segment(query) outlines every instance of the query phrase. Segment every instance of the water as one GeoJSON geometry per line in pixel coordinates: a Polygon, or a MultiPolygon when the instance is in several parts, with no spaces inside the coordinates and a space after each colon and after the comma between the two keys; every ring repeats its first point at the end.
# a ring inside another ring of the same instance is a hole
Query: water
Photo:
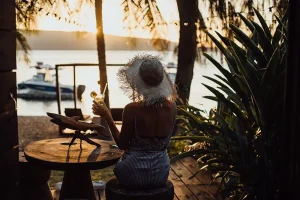
{"type": "MultiPolygon", "coordinates": [[[[40,61],[54,66],[56,64],[79,63],[97,63],[97,51],[59,51],[35,50],[31,52],[31,64],[29,65],[22,61],[18,61],[17,66],[17,83],[21,82],[31,78],[36,73],[35,69],[28,67],[35,65],[37,61],[40,61]]],[[[211,86],[215,86],[214,83],[204,78],[203,75],[210,76],[221,73],[207,60],[206,65],[196,63],[194,70],[194,76],[191,88],[190,100],[190,104],[194,106],[208,111],[211,108],[216,106],[216,102],[203,98],[203,96],[212,94],[200,83],[205,83],[211,86]]],[[[99,91],[99,86],[97,82],[99,79],[99,72],[97,67],[76,67],[76,74],[77,84],[81,84],[86,86],[86,89],[83,95],[83,102],[77,102],[77,107],[81,108],[84,114],[91,114],[92,100],[89,96],[91,91],[99,91]]],[[[18,98],[18,115],[27,116],[42,116],[46,115],[46,112],[58,112],[57,103],[56,101],[31,101],[18,98]]],[[[135,55],[139,53],[150,53],[155,55],[160,54],[163,58],[165,63],[169,62],[173,62],[177,63],[177,58],[171,51],[163,54],[155,51],[106,51],[106,55],[107,63],[112,64],[123,64],[135,55]]],[[[110,101],[111,107],[123,107],[130,102],[129,98],[123,94],[123,93],[119,88],[118,82],[116,77],[119,67],[108,67],[107,71],[108,75],[108,79],[110,96],[110,101]]],[[[72,67],[66,67],[59,71],[60,83],[71,85],[73,84],[73,71],[72,67]]],[[[62,111],[66,108],[70,108],[74,107],[74,101],[62,101],[61,107],[62,111]]],[[[220,55],[213,52],[211,54],[218,62],[220,59],[220,55]]]]}

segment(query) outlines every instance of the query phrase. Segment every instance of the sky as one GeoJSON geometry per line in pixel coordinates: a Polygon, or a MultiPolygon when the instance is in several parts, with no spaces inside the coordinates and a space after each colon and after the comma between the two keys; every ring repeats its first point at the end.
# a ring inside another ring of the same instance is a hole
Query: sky
{"type": "MultiPolygon", "coordinates": [[[[96,32],[95,12],[93,4],[88,6],[83,6],[80,12],[80,16],[78,15],[71,19],[72,22],[75,21],[82,26],[79,26],[73,23],[69,23],[63,19],[59,20],[52,15],[46,16],[46,13],[41,12],[38,22],[38,29],[43,30],[75,31],[81,31],[96,32]]],[[[129,36],[146,38],[150,38],[151,36],[147,31],[139,30],[135,30],[133,34],[129,35],[129,32],[123,28],[124,25],[122,24],[123,12],[121,4],[122,0],[103,0],[103,19],[104,33],[109,34],[121,36],[129,36]]],[[[179,27],[173,23],[178,22],[179,18],[176,0],[157,0],[158,6],[164,18],[168,24],[168,30],[164,38],[174,42],[178,42],[179,36],[179,27]]],[[[199,7],[205,20],[209,16],[207,4],[205,5],[203,1],[199,1],[199,7]]],[[[235,10],[240,12],[240,8],[236,4],[235,10]]],[[[72,2],[78,2],[75,0],[66,0],[72,2]]],[[[272,15],[269,15],[269,20],[272,20],[272,15]]],[[[262,0],[257,0],[256,3],[257,4],[262,0]]],[[[268,7],[267,3],[265,6],[268,7]]]]}
{"type": "MultiPolygon", "coordinates": [[[[73,18],[78,23],[83,25],[79,26],[72,23],[71,24],[63,20],[59,20],[53,16],[49,15],[47,17],[45,13],[42,13],[38,21],[38,29],[43,30],[49,30],[72,31],[83,31],[96,32],[96,28],[95,15],[94,7],[90,6],[89,7],[85,6],[81,11],[80,17],[73,18]]],[[[129,32],[123,28],[122,20],[123,16],[123,11],[121,5],[122,0],[103,0],[103,19],[104,33],[107,34],[117,35],[124,36],[128,36],[129,32]]],[[[176,0],[157,0],[158,6],[164,18],[168,22],[173,22],[179,20],[178,11],[177,7],[176,0]]],[[[178,41],[179,32],[179,28],[174,24],[170,23],[168,29],[167,38],[172,41],[178,41]]],[[[130,36],[143,37],[147,38],[151,36],[146,32],[141,30],[137,30],[130,36]]]]}

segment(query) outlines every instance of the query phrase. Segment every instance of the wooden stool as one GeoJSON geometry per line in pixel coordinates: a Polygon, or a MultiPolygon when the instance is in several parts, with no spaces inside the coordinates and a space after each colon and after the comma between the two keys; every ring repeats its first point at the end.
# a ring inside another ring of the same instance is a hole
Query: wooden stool
{"type": "Polygon", "coordinates": [[[167,181],[166,186],[161,188],[155,189],[136,190],[132,190],[123,188],[118,184],[118,180],[115,178],[110,180],[109,180],[106,185],[105,196],[106,196],[106,200],[173,200],[174,196],[174,187],[171,181],[167,181]]]}

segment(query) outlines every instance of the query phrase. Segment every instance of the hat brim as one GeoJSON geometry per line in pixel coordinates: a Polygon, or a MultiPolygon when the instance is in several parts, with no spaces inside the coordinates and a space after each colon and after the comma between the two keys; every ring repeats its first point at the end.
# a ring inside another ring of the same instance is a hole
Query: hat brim
{"type": "Polygon", "coordinates": [[[139,74],[139,69],[143,61],[148,60],[161,60],[159,56],[154,56],[146,54],[142,55],[138,55],[129,61],[125,66],[120,68],[117,74],[120,83],[120,87],[129,98],[134,101],[143,101],[147,105],[152,105],[160,102],[166,100],[170,100],[172,101],[176,99],[177,95],[176,89],[169,76],[164,69],[164,75],[162,81],[156,86],[149,86],[144,82],[139,74]]]}

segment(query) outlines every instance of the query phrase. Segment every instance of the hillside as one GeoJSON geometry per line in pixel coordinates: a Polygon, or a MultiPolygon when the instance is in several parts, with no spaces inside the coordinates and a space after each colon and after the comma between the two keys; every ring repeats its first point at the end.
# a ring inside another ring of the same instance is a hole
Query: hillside
{"type": "MultiPolygon", "coordinates": [[[[95,34],[91,33],[66,32],[57,31],[40,31],[36,34],[29,34],[28,32],[24,32],[24,34],[27,38],[28,42],[33,50],[96,50],[96,38],[95,34]]],[[[136,45],[134,48],[131,44],[130,46],[130,41],[132,41],[132,38],[118,36],[112,35],[105,35],[105,40],[106,50],[129,50],[133,49],[138,50],[153,50],[150,39],[134,38],[136,45]]],[[[173,50],[176,45],[174,42],[170,46],[170,50],[173,50]]]]}

